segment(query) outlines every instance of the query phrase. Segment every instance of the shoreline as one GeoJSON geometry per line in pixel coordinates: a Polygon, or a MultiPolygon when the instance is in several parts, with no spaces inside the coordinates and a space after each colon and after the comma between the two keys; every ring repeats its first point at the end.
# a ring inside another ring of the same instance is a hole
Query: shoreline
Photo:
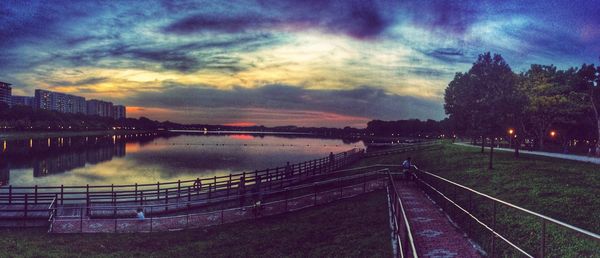
{"type": "Polygon", "coordinates": [[[60,137],[70,137],[89,136],[112,135],[119,135],[135,133],[161,133],[165,131],[149,130],[96,130],[94,131],[37,131],[15,132],[0,132],[0,139],[5,141],[10,140],[17,140],[38,139],[60,137]]]}

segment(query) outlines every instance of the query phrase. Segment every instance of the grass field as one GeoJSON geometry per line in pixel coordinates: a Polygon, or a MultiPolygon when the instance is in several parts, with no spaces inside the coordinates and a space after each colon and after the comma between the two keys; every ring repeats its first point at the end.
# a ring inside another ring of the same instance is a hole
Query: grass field
{"type": "MultiPolygon", "coordinates": [[[[494,170],[488,170],[489,151],[481,155],[480,149],[448,144],[444,144],[440,147],[399,154],[365,159],[354,166],[364,166],[372,164],[400,164],[407,156],[411,156],[415,165],[422,169],[508,202],[596,233],[600,232],[600,166],[581,162],[534,156],[523,155],[516,160],[511,152],[494,152],[494,170]]],[[[540,221],[511,210],[498,208],[498,230],[510,237],[522,246],[529,247],[529,251],[535,252],[533,247],[539,244],[540,221]]],[[[594,245],[552,225],[548,225],[548,249],[558,256],[600,256],[600,245],[594,245]]],[[[480,205],[475,205],[474,212],[490,220],[492,203],[481,201],[480,205]]],[[[466,196],[459,196],[458,200],[467,203],[466,196]]],[[[455,192],[449,191],[450,196],[454,196],[455,192]]]]}
{"type": "Polygon", "coordinates": [[[387,206],[387,199],[384,191],[378,191],[354,198],[338,201],[326,206],[312,208],[292,213],[254,220],[202,229],[163,233],[135,234],[88,234],[54,235],[48,234],[42,229],[0,229],[0,257],[283,257],[391,257],[390,233],[387,206]]]}

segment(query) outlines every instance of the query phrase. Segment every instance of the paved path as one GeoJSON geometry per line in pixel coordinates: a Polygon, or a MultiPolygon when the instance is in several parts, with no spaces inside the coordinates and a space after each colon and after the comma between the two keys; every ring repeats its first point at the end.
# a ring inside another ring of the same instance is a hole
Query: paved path
{"type": "MultiPolygon", "coordinates": [[[[558,158],[592,163],[596,164],[600,164],[600,157],[591,157],[579,155],[567,154],[556,153],[536,151],[518,150],[522,154],[526,154],[542,156],[558,158]]],[[[472,147],[477,148],[481,148],[481,146],[477,146],[465,143],[455,143],[453,144],[464,146],[472,147]]],[[[496,148],[496,146],[493,150],[514,152],[514,149],[504,148],[496,148]]],[[[486,149],[490,149],[487,146],[486,149]]]]}
{"type": "Polygon", "coordinates": [[[399,191],[400,197],[405,206],[408,218],[414,233],[415,244],[421,257],[450,258],[457,257],[481,257],[474,245],[466,238],[464,233],[454,226],[452,224],[438,206],[428,199],[424,193],[415,187],[409,187],[401,186],[399,191]]]}

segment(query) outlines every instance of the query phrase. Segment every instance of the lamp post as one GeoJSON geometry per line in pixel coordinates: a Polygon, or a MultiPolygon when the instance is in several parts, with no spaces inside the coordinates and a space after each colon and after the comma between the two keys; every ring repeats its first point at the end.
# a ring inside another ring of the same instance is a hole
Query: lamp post
{"type": "Polygon", "coordinates": [[[513,129],[509,129],[508,131],[509,137],[509,148],[512,148],[512,139],[514,132],[514,130],[513,129]]]}

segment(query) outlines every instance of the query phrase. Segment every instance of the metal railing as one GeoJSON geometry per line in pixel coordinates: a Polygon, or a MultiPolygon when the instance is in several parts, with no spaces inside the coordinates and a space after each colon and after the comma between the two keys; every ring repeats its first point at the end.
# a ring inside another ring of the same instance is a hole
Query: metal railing
{"type": "Polygon", "coordinates": [[[83,203],[88,206],[105,203],[132,203],[143,204],[149,201],[167,201],[177,198],[183,198],[212,199],[217,192],[221,194],[234,192],[239,187],[251,186],[259,180],[269,185],[270,188],[284,187],[287,178],[294,178],[299,180],[308,176],[328,173],[350,164],[359,159],[365,151],[358,149],[353,149],[332,156],[284,166],[275,168],[212,177],[162,183],[158,182],[154,184],[113,185],[58,186],[48,186],[16,187],[11,185],[0,188],[0,204],[9,205],[15,207],[22,205],[47,205],[56,198],[58,203],[62,205],[66,204],[83,203]]]}
{"type": "Polygon", "coordinates": [[[390,200],[390,207],[392,223],[395,248],[399,257],[411,257],[418,258],[418,254],[413,237],[413,231],[411,228],[410,223],[406,214],[404,205],[398,192],[393,176],[387,168],[388,180],[387,190],[390,200]]]}
{"type": "Polygon", "coordinates": [[[518,256],[535,257],[593,256],[598,254],[600,247],[600,235],[574,226],[501,200],[472,189],[418,168],[414,165],[416,179],[420,186],[444,209],[446,213],[486,250],[489,256],[494,257],[518,256]],[[549,228],[550,224],[556,227],[550,232],[549,228]]]}
{"type": "Polygon", "coordinates": [[[337,178],[280,189],[245,193],[232,196],[233,200],[253,199],[253,201],[261,200],[248,205],[233,203],[234,207],[219,206],[217,210],[201,211],[186,209],[173,215],[159,216],[160,212],[179,207],[191,207],[199,203],[193,201],[174,204],[144,205],[130,205],[70,207],[53,206],[49,209],[51,225],[50,232],[62,233],[127,232],[152,232],[201,227],[221,224],[293,211],[349,197],[383,188],[386,180],[385,169],[368,173],[337,178]],[[85,216],[87,209],[90,213],[105,212],[112,213],[114,217],[96,219],[85,216]],[[142,221],[135,218],[135,212],[139,208],[145,212],[146,218],[142,221]],[[70,213],[76,215],[70,216],[62,216],[58,213],[65,213],[65,209],[71,209],[70,213]]]}

